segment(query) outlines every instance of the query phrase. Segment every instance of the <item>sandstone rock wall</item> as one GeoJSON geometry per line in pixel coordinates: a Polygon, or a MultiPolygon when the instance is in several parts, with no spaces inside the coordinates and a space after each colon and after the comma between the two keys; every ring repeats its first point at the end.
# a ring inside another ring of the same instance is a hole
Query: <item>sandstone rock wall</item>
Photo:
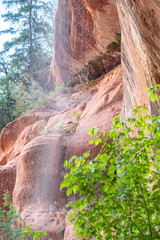
{"type": "Polygon", "coordinates": [[[28,224],[32,224],[34,228],[48,231],[48,240],[69,240],[74,234],[71,230],[71,225],[67,225],[67,230],[64,236],[61,230],[65,228],[66,224],[65,220],[67,213],[65,206],[67,200],[65,192],[59,192],[59,187],[65,173],[63,163],[66,158],[70,158],[73,154],[80,155],[90,149],[93,156],[99,149],[89,145],[88,128],[96,126],[103,130],[109,131],[114,116],[121,112],[123,93],[124,88],[124,96],[122,117],[132,116],[131,110],[134,104],[147,106],[150,113],[156,113],[158,107],[150,103],[146,88],[160,82],[160,32],[160,4],[158,0],[117,0],[119,19],[117,13],[115,0],[60,0],[56,17],[56,24],[54,50],[51,68],[50,87],[69,82],[73,75],[80,71],[88,61],[93,60],[91,66],[98,66],[100,60],[110,71],[110,61],[112,68],[119,63],[119,53],[111,52],[104,58],[97,58],[102,53],[106,54],[107,46],[116,41],[116,33],[120,32],[119,20],[121,25],[122,39],[122,53],[123,87],[121,70],[120,66],[108,73],[95,80],[92,86],[88,84],[72,88],[72,91],[55,96],[52,102],[52,111],[35,112],[20,118],[6,126],[2,132],[0,138],[0,202],[4,188],[8,189],[13,196],[13,201],[20,210],[22,215],[28,224]]]}
{"type": "Polygon", "coordinates": [[[81,70],[88,61],[92,60],[102,52],[106,51],[109,44],[116,40],[116,33],[120,33],[120,29],[117,11],[116,8],[116,0],[97,0],[99,1],[91,0],[60,0],[59,3],[55,23],[55,37],[53,57],[51,66],[50,81],[50,86],[51,88],[55,85],[66,83],[71,79],[74,74],[81,70]]]}
{"type": "Polygon", "coordinates": [[[159,1],[154,0],[148,1],[150,0],[128,0],[124,1],[120,0],[115,1],[113,0],[93,1],[81,0],[63,0],[59,2],[56,20],[55,39],[53,56],[50,75],[50,85],[51,89],[55,85],[72,82],[72,76],[84,68],[85,64],[94,59],[101,54],[101,52],[105,53],[108,45],[111,43],[116,41],[116,33],[122,33],[122,62],[124,89],[124,104],[122,116],[125,117],[132,115],[131,110],[135,104],[148,106],[150,113],[157,113],[158,106],[151,103],[146,90],[147,87],[160,82],[160,48],[159,50],[160,42],[159,32],[160,26],[160,6],[159,1]],[[117,3],[117,10],[116,7],[116,1],[117,3]]]}
{"type": "Polygon", "coordinates": [[[150,103],[146,89],[147,87],[152,86],[160,82],[160,2],[156,0],[117,0],[117,4],[121,28],[122,42],[122,68],[123,72],[124,94],[124,99],[123,116],[127,117],[131,115],[131,110],[134,104],[143,105],[147,106],[152,114],[157,113],[158,107],[154,104],[150,103]]]}
{"type": "Polygon", "coordinates": [[[65,207],[69,199],[66,196],[65,191],[60,191],[60,183],[62,182],[65,172],[63,165],[65,159],[68,159],[75,154],[80,156],[86,151],[90,150],[93,157],[99,149],[93,145],[89,145],[88,128],[96,126],[102,130],[108,132],[111,126],[113,117],[121,111],[123,92],[121,70],[121,66],[118,67],[102,77],[94,81],[91,86],[83,85],[74,88],[69,92],[63,92],[54,96],[53,109],[49,111],[31,113],[7,125],[1,133],[0,144],[0,201],[2,201],[3,190],[9,189],[11,197],[13,193],[13,202],[19,208],[21,215],[25,220],[28,225],[32,225],[33,229],[41,229],[48,232],[47,240],[64,240],[64,232],[62,231],[66,226],[66,218],[67,212],[65,207]]]}

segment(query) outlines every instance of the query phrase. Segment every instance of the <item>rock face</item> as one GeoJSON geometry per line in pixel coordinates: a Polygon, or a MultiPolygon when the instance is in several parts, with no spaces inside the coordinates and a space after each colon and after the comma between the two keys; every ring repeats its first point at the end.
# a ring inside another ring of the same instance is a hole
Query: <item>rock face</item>
{"type": "Polygon", "coordinates": [[[121,70],[121,66],[118,67],[102,77],[93,82],[91,86],[82,85],[78,87],[73,88],[71,92],[61,93],[55,96],[53,110],[49,112],[42,112],[32,113],[23,117],[24,119],[20,118],[6,126],[3,131],[1,137],[0,173],[1,197],[2,199],[2,190],[8,188],[13,196],[13,202],[19,208],[21,215],[29,226],[31,224],[33,229],[41,229],[48,232],[47,240],[60,240],[64,239],[64,230],[66,226],[66,218],[67,212],[65,208],[68,200],[64,191],[60,191],[60,183],[62,182],[65,172],[63,165],[65,159],[69,159],[73,154],[81,155],[86,151],[90,150],[94,156],[99,149],[89,145],[88,128],[95,126],[102,130],[109,131],[112,123],[112,118],[121,111],[123,92],[121,70]],[[7,135],[9,140],[8,147],[4,148],[7,135]],[[41,126],[41,129],[38,131],[36,126],[41,126]],[[33,136],[27,138],[27,134],[33,136]],[[41,130],[47,129],[46,133],[41,130]],[[42,119],[43,121],[43,129],[42,126],[42,119]]]}
{"type": "Polygon", "coordinates": [[[122,68],[123,72],[124,92],[124,105],[123,109],[124,111],[123,116],[131,116],[131,110],[134,104],[143,105],[147,106],[152,114],[157,113],[157,106],[150,103],[146,89],[149,86],[153,86],[158,83],[160,83],[160,16],[160,5],[159,1],[153,0],[136,0],[132,1],[128,0],[125,1],[121,0],[117,0],[118,12],[121,26],[122,42],[122,68]]]}
{"type": "Polygon", "coordinates": [[[67,159],[75,155],[81,156],[82,152],[86,152],[90,148],[94,154],[98,149],[94,146],[89,146],[89,142],[88,129],[92,127],[97,127],[102,130],[109,132],[112,122],[113,117],[119,113],[121,109],[122,100],[123,96],[122,86],[121,67],[119,66],[104,77],[101,80],[96,87],[97,87],[97,91],[90,101],[86,106],[86,107],[82,113],[78,126],[75,133],[68,142],[66,153],[66,157],[67,159]]]}
{"type": "Polygon", "coordinates": [[[36,113],[31,114],[21,117],[15,121],[12,122],[7,125],[2,131],[0,137],[0,157],[1,155],[0,161],[0,165],[6,164],[9,160],[10,161],[19,155],[24,145],[32,139],[38,135],[42,127],[42,123],[45,124],[45,122],[48,118],[49,117],[49,113],[36,112],[36,113]]]}
{"type": "Polygon", "coordinates": [[[50,83],[51,88],[55,85],[66,83],[71,79],[73,75],[79,72],[84,66],[88,62],[94,59],[101,53],[105,53],[107,49],[107,46],[113,42],[116,42],[116,34],[120,33],[120,29],[116,7],[116,0],[101,0],[97,1],[93,0],[60,0],[59,3],[55,23],[55,37],[53,57],[51,66],[50,83]]]}
{"type": "Polygon", "coordinates": [[[3,166],[0,165],[0,203],[2,203],[3,199],[3,197],[4,191],[8,190],[10,194],[10,195],[12,199],[13,188],[14,190],[16,178],[16,173],[17,159],[14,159],[12,160],[3,166]]]}
{"type": "Polygon", "coordinates": [[[159,35],[160,21],[159,1],[153,0],[137,0],[133,1],[128,0],[124,1],[120,0],[115,1],[111,0],[96,1],[78,0],[63,0],[59,2],[56,18],[56,24],[54,50],[51,67],[50,82],[50,86],[57,85],[63,83],[73,82],[73,76],[78,73],[86,64],[100,55],[100,52],[105,53],[108,47],[111,43],[116,42],[116,33],[120,33],[119,20],[121,25],[122,43],[122,62],[124,89],[124,98],[123,117],[127,117],[132,115],[131,110],[135,104],[147,106],[152,114],[157,113],[158,106],[151,103],[146,90],[147,87],[160,82],[160,56],[159,51],[160,39],[159,35]],[[118,9],[119,21],[117,16],[117,10],[118,9]],[[116,3],[117,1],[117,8],[116,10],[116,3]]]}
{"type": "Polygon", "coordinates": [[[158,106],[151,104],[145,88],[160,82],[160,39],[159,35],[160,25],[160,4],[158,0],[117,0],[118,15],[115,0],[60,0],[56,17],[55,43],[50,75],[50,88],[56,85],[63,84],[69,85],[73,82],[73,86],[71,92],[58,93],[51,102],[52,110],[39,111],[26,115],[7,125],[3,130],[0,136],[0,201],[2,201],[3,190],[8,189],[13,198],[13,202],[18,207],[23,218],[36,229],[44,230],[48,232],[47,240],[70,240],[74,235],[72,224],[66,224],[67,213],[65,206],[68,200],[64,191],[58,189],[65,173],[63,162],[74,154],[80,155],[89,150],[94,155],[98,151],[98,147],[89,146],[88,129],[95,126],[102,130],[109,131],[114,116],[120,112],[123,117],[132,116],[131,109],[135,104],[148,106],[150,113],[157,113],[158,106]],[[116,67],[120,62],[120,24],[122,35],[122,54],[123,88],[122,81],[121,66],[116,67]],[[121,112],[123,95],[124,88],[123,112],[121,112]],[[82,83],[75,87],[76,81],[82,83]]]}
{"type": "Polygon", "coordinates": [[[13,195],[13,201],[20,211],[22,216],[28,224],[31,224],[33,228],[43,229],[48,232],[47,239],[52,239],[59,240],[63,238],[59,230],[65,226],[65,219],[66,213],[65,209],[61,209],[66,203],[66,197],[64,192],[60,190],[60,183],[62,180],[63,164],[62,153],[62,135],[53,135],[49,135],[39,136],[27,144],[23,149],[19,157],[17,168],[17,176],[14,190],[13,195]]]}

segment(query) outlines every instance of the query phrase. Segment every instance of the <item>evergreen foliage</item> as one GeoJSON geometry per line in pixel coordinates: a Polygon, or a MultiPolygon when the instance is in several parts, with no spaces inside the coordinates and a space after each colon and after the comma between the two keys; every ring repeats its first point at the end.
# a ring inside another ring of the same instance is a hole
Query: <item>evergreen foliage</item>
{"type": "MultiPolygon", "coordinates": [[[[160,138],[160,116],[151,116],[146,114],[147,108],[141,106],[133,108],[133,117],[121,122],[119,115],[114,118],[112,127],[110,133],[101,132],[93,128],[88,131],[92,138],[89,143],[97,145],[102,144],[101,150],[95,158],[91,159],[89,152],[80,157],[74,156],[68,161],[65,162],[64,166],[68,170],[64,178],[64,182],[61,184],[61,188],[67,188],[67,195],[76,194],[78,200],[68,204],[68,207],[72,207],[73,211],[70,215],[68,221],[74,221],[74,228],[78,237],[85,237],[85,239],[90,239],[94,237],[98,240],[124,240],[128,239],[135,240],[156,240],[160,239],[160,234],[159,230],[160,222],[160,201],[159,203],[160,195],[160,138]]],[[[153,102],[159,98],[154,94],[160,91],[160,84],[154,88],[149,89],[153,102]]]]}
{"type": "MultiPolygon", "coordinates": [[[[41,88],[38,83],[38,71],[44,68],[50,64],[52,53],[54,26],[54,19],[58,0],[49,1],[33,0],[3,0],[3,3],[6,7],[6,13],[2,16],[6,22],[11,24],[10,28],[0,32],[0,34],[8,33],[12,36],[11,40],[5,42],[3,51],[0,54],[0,131],[8,123],[14,120],[22,114],[28,112],[31,108],[40,107],[44,102],[46,98],[47,90],[44,94],[44,89],[41,88]],[[44,96],[44,101],[41,100],[44,96]]],[[[46,85],[48,80],[46,79],[46,85]]]]}
{"type": "Polygon", "coordinates": [[[4,47],[4,52],[10,52],[10,57],[12,64],[16,66],[21,72],[25,72],[29,73],[32,78],[34,78],[35,71],[39,69],[45,65],[47,61],[50,61],[51,54],[52,54],[50,46],[52,45],[53,38],[53,34],[54,30],[50,20],[48,23],[46,16],[46,8],[50,6],[43,1],[35,0],[17,0],[19,1],[4,0],[3,2],[8,10],[8,12],[2,16],[6,22],[10,22],[13,26],[1,32],[1,34],[5,33],[9,33],[14,36],[11,41],[5,42],[4,47]]]}
{"type": "Polygon", "coordinates": [[[14,120],[15,119],[15,115],[14,111],[16,103],[16,101],[12,95],[13,90],[15,87],[17,83],[16,81],[18,81],[18,75],[11,70],[10,69],[8,64],[3,61],[5,60],[1,59],[0,66],[0,107],[0,130],[8,123],[14,120]]]}

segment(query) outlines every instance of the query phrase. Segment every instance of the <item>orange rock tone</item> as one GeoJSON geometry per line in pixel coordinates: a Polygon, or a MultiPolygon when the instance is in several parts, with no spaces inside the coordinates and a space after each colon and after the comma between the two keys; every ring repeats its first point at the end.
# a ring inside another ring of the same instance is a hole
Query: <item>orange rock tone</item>
{"type": "Polygon", "coordinates": [[[59,3],[55,23],[55,36],[53,57],[51,67],[50,82],[50,86],[52,89],[54,85],[58,85],[63,83],[67,83],[71,77],[82,69],[86,63],[92,60],[102,52],[106,51],[109,44],[116,40],[116,33],[120,33],[120,28],[116,6],[116,1],[114,0],[70,0],[60,0],[59,3]]]}
{"type": "Polygon", "coordinates": [[[20,209],[20,213],[28,225],[32,224],[33,228],[48,231],[47,240],[70,240],[76,235],[72,230],[72,223],[66,223],[67,210],[64,208],[68,200],[64,191],[58,190],[65,173],[63,166],[64,160],[75,154],[79,156],[89,149],[94,157],[100,147],[89,146],[88,128],[95,126],[102,130],[109,131],[111,126],[113,117],[120,113],[123,118],[133,115],[131,111],[134,104],[148,106],[150,114],[157,114],[158,105],[150,103],[146,88],[160,82],[160,4],[158,0],[60,0],[56,16],[54,48],[50,74],[50,88],[62,84],[67,85],[78,72],[85,69],[94,81],[72,87],[70,92],[58,93],[51,102],[53,109],[34,112],[24,116],[9,124],[4,128],[0,136],[0,203],[2,199],[3,190],[8,189],[16,206],[20,209]],[[121,40],[122,58],[122,75],[120,64],[118,67],[120,56],[119,49],[108,51],[110,44],[117,42],[116,34],[121,32],[122,36],[121,40]]]}
{"type": "Polygon", "coordinates": [[[112,119],[115,115],[120,113],[122,105],[123,92],[121,70],[121,66],[118,67],[94,82],[92,86],[83,86],[75,88],[70,92],[62,93],[59,95],[55,96],[54,110],[48,112],[42,112],[32,113],[16,120],[16,121],[7,125],[2,132],[1,137],[1,141],[0,168],[0,182],[1,186],[0,197],[2,201],[2,194],[4,189],[8,189],[13,196],[13,201],[28,225],[31,224],[33,229],[41,229],[48,232],[47,240],[64,240],[64,232],[62,231],[66,226],[66,218],[67,212],[65,207],[69,199],[66,196],[65,191],[60,191],[60,184],[63,180],[65,172],[63,165],[65,159],[69,159],[73,154],[81,155],[86,151],[90,150],[94,156],[99,149],[89,145],[88,129],[95,126],[102,130],[109,131],[112,123],[112,119]],[[7,147],[6,136],[8,136],[9,142],[7,147]],[[47,131],[43,132],[45,126],[47,131]]]}
{"type": "Polygon", "coordinates": [[[124,99],[123,116],[126,117],[130,116],[132,107],[136,104],[139,105],[144,105],[148,107],[151,114],[157,114],[158,106],[150,102],[146,88],[150,86],[154,86],[155,84],[160,83],[160,2],[152,0],[136,0],[132,1],[128,0],[125,1],[121,0],[117,0],[117,4],[121,28],[122,42],[122,65],[124,88],[124,99]]]}

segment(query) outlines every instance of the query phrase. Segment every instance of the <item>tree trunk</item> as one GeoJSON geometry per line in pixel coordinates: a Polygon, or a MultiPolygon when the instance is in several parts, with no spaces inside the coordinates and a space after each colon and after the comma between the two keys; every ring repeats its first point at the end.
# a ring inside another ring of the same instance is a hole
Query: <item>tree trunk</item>
{"type": "Polygon", "coordinates": [[[34,78],[35,62],[33,42],[32,29],[32,8],[33,8],[32,4],[32,0],[30,0],[30,4],[29,15],[29,39],[30,43],[29,56],[30,60],[29,71],[31,78],[34,79],[34,78]]]}

